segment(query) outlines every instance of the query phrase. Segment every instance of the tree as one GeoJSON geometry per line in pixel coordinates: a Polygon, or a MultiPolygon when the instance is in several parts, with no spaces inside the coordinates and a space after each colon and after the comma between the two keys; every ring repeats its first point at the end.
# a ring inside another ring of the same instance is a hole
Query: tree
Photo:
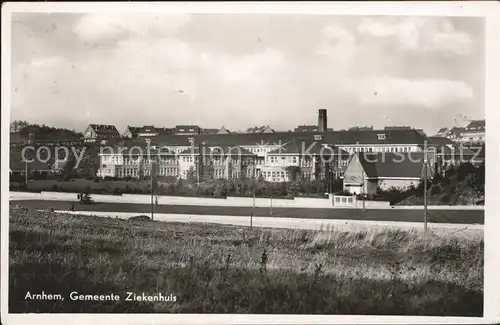
{"type": "Polygon", "coordinates": [[[292,182],[288,187],[287,194],[291,196],[295,196],[299,194],[300,192],[300,184],[296,182],[292,182]]]}
{"type": "Polygon", "coordinates": [[[300,167],[298,166],[288,166],[285,168],[286,172],[290,175],[290,180],[291,182],[295,182],[298,178],[300,174],[300,167]]]}
{"type": "Polygon", "coordinates": [[[31,125],[26,121],[16,120],[10,123],[10,132],[15,133],[19,132],[21,129],[29,125],[31,125]]]}

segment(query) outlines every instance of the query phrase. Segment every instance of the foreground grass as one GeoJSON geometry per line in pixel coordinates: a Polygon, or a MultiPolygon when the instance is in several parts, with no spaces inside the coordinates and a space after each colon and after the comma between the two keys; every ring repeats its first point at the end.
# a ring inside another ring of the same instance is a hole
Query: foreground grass
{"type": "Polygon", "coordinates": [[[175,224],[147,221],[137,221],[37,212],[11,205],[10,230],[9,312],[14,313],[37,312],[84,312],[88,313],[139,312],[332,314],[441,315],[482,316],[483,303],[483,240],[396,230],[348,232],[337,230],[320,231],[251,229],[220,225],[192,224],[175,224]],[[127,291],[151,294],[176,295],[177,302],[123,302],[127,291]],[[93,302],[71,301],[68,294],[73,291],[85,294],[119,294],[123,299],[117,302],[93,302]],[[37,293],[42,291],[63,294],[65,301],[25,301],[26,292],[37,293]]]}

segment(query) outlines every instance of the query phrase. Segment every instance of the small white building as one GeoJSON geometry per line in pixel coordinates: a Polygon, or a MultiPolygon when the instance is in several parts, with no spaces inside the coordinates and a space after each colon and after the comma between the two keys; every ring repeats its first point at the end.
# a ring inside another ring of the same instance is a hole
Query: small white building
{"type": "Polygon", "coordinates": [[[427,167],[424,166],[425,157],[424,152],[416,152],[412,153],[358,153],[352,156],[344,175],[344,191],[354,194],[372,194],[376,193],[378,188],[385,190],[395,189],[404,190],[412,186],[418,186],[425,177],[430,178],[434,175],[435,158],[433,154],[427,154],[427,167]]]}

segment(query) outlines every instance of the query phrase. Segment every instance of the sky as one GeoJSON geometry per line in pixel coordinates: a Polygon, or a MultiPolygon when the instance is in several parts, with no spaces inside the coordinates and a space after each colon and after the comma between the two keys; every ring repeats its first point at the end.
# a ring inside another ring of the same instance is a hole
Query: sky
{"type": "Polygon", "coordinates": [[[340,129],[368,125],[378,128],[397,125],[424,129],[428,133],[435,133],[440,127],[466,126],[467,120],[484,118],[484,22],[482,18],[462,17],[362,16],[228,14],[196,14],[190,15],[166,13],[150,14],[12,13],[11,44],[12,73],[11,86],[11,120],[21,119],[29,122],[73,129],[82,132],[88,124],[114,124],[121,132],[128,126],[151,125],[169,127],[181,124],[195,124],[205,128],[219,128],[223,126],[231,130],[243,130],[251,126],[269,125],[276,130],[288,130],[300,125],[317,125],[318,109],[328,109],[328,128],[340,129]]]}

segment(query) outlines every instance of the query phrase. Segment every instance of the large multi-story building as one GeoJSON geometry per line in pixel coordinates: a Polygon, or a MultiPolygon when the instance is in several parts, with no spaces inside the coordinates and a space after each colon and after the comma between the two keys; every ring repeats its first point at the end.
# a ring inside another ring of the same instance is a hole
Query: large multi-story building
{"type": "Polygon", "coordinates": [[[315,139],[306,138],[302,139],[296,138],[286,143],[282,146],[268,153],[266,157],[266,162],[261,168],[261,173],[265,180],[270,181],[292,181],[299,178],[313,180],[317,178],[325,178],[329,169],[340,174],[349,156],[347,152],[341,149],[330,145],[324,142],[319,137],[315,139]]]}
{"type": "Polygon", "coordinates": [[[257,177],[256,160],[256,155],[245,149],[240,146],[234,145],[218,146],[206,145],[194,146],[178,154],[179,168],[179,177],[184,179],[192,177],[200,180],[225,178],[223,179],[231,179],[243,177],[257,177]]]}
{"type": "Polygon", "coordinates": [[[100,159],[100,167],[96,175],[100,177],[133,178],[140,178],[146,176],[151,176],[151,169],[155,169],[155,175],[160,176],[167,176],[178,177],[178,158],[174,153],[163,148],[160,150],[152,148],[144,142],[142,143],[136,143],[132,146],[125,145],[105,148],[99,153],[100,159]]]}
{"type": "MultiPolygon", "coordinates": [[[[214,134],[205,134],[196,126],[177,126],[177,135],[159,135],[152,137],[149,144],[153,150],[164,152],[168,158],[162,174],[176,176],[180,178],[189,178],[194,175],[198,180],[208,178],[261,177],[269,181],[292,181],[297,178],[315,179],[329,177],[340,177],[344,172],[350,157],[358,152],[379,153],[406,153],[423,151],[427,138],[424,133],[413,129],[401,128],[378,130],[368,129],[362,130],[358,129],[347,131],[328,131],[326,110],[318,110],[318,131],[282,132],[274,132],[267,127],[255,128],[245,133],[218,132],[214,134]]],[[[140,162],[128,162],[119,157],[103,157],[103,167],[100,175],[123,175],[139,177],[141,173],[147,174],[150,162],[141,158],[140,162]],[[107,167],[120,165],[125,167],[107,167]],[[140,168],[141,164],[147,166],[140,168]]]]}

